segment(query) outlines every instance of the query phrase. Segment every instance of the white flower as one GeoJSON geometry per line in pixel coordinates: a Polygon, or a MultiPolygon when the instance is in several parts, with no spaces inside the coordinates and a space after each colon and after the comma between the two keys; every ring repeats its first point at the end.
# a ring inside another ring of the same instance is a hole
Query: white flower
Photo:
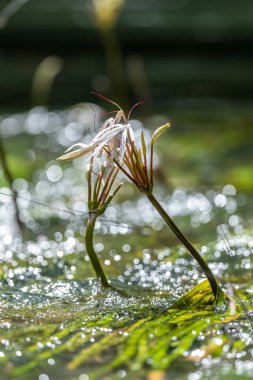
{"type": "Polygon", "coordinates": [[[93,157],[98,157],[102,160],[105,159],[105,165],[114,166],[114,159],[121,163],[124,157],[126,146],[126,142],[128,137],[128,133],[130,134],[130,138],[133,139],[133,132],[131,127],[129,123],[127,122],[123,111],[119,111],[114,118],[110,118],[104,122],[96,136],[92,140],[90,144],[84,144],[80,143],[72,145],[65,153],[64,155],[58,158],[58,160],[71,160],[86,154],[91,153],[87,159],[89,160],[93,157]],[[123,123],[119,122],[123,119],[123,123]],[[104,154],[106,150],[106,156],[104,154]]]}

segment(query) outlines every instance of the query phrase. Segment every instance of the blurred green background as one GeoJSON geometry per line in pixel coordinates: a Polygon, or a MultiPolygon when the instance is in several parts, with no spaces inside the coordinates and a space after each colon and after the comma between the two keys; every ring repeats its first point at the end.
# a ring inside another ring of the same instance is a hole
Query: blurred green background
{"type": "Polygon", "coordinates": [[[170,177],[170,187],[206,185],[221,186],[225,183],[231,183],[244,192],[251,193],[252,162],[252,126],[253,52],[251,48],[253,38],[252,1],[215,0],[211,1],[191,0],[162,0],[158,1],[112,0],[0,0],[0,73],[0,109],[3,114],[27,110],[36,105],[43,105],[51,109],[63,109],[80,102],[96,102],[105,107],[111,108],[93,95],[90,91],[97,91],[127,107],[143,99],[146,103],[133,116],[150,121],[146,125],[156,128],[160,122],[169,119],[173,127],[161,145],[164,156],[164,173],[160,173],[160,179],[170,177]]]}
{"type": "MultiPolygon", "coordinates": [[[[235,104],[250,108],[252,100],[253,74],[252,76],[253,54],[251,47],[253,36],[253,25],[252,20],[253,4],[251,0],[236,1],[230,0],[203,1],[199,0],[163,0],[157,1],[139,0],[99,0],[90,1],[86,0],[21,0],[22,7],[7,20],[3,21],[9,0],[1,0],[0,5],[2,12],[2,28],[0,32],[0,68],[1,72],[0,87],[0,103],[3,110],[16,108],[27,109],[31,104],[31,89],[34,76],[39,64],[48,56],[57,56],[61,61],[59,73],[55,79],[50,98],[50,107],[64,107],[77,102],[94,100],[90,93],[93,90],[104,92],[113,97],[120,95],[112,88],[113,80],[109,65],[113,66],[115,62],[107,63],[105,41],[111,36],[111,49],[116,37],[122,60],[120,68],[128,97],[131,102],[141,99],[150,100],[156,109],[182,108],[205,107],[214,110],[221,107],[234,109],[235,104]],[[94,3],[98,4],[104,16],[94,13],[94,3]],[[114,11],[118,5],[118,11],[114,11]]],[[[111,59],[116,61],[120,57],[111,55],[111,59]]],[[[49,65],[49,70],[55,69],[49,65]]]]}
{"type": "MultiPolygon", "coordinates": [[[[82,293],[88,286],[95,298],[94,308],[96,317],[105,316],[103,307],[110,305],[110,319],[129,313],[135,322],[139,317],[132,305],[103,298],[97,303],[98,287],[87,280],[94,275],[84,248],[85,223],[87,214],[87,195],[85,177],[86,158],[68,163],[60,163],[55,159],[74,143],[90,141],[95,125],[96,113],[115,110],[115,106],[92,94],[94,90],[115,101],[128,111],[137,101],[146,101],[131,114],[137,126],[144,129],[148,140],[153,130],[170,120],[171,128],[163,134],[156,146],[155,193],[167,208],[171,216],[211,264],[219,279],[235,286],[236,291],[244,289],[243,318],[216,328],[208,321],[207,337],[228,335],[229,342],[213,361],[207,357],[203,364],[180,357],[168,372],[168,378],[188,379],[213,378],[246,379],[252,368],[252,333],[250,317],[252,288],[252,187],[253,165],[252,145],[253,135],[253,50],[252,0],[69,0],[0,0],[0,274],[2,318],[2,339],[0,354],[1,367],[6,374],[0,374],[0,380],[10,378],[9,373],[24,374],[20,379],[48,379],[47,373],[56,379],[85,378],[78,369],[73,375],[64,366],[80,349],[74,345],[74,351],[69,353],[68,344],[83,337],[83,320],[92,320],[93,308],[86,313],[82,308],[88,293],[82,293]],[[56,345],[50,343],[53,325],[69,334],[56,345]],[[20,220],[24,225],[23,239],[13,240],[20,220]],[[58,352],[56,365],[46,361],[54,346],[58,352]],[[82,327],[67,323],[77,317],[80,306],[82,327]],[[60,318],[66,321],[64,329],[60,318]],[[13,198],[17,198],[15,210],[13,198]]],[[[166,292],[166,302],[182,294],[200,278],[188,255],[178,250],[178,243],[163,225],[158,214],[151,211],[143,196],[136,192],[130,184],[124,184],[117,199],[100,219],[96,231],[95,249],[110,278],[123,283],[131,291],[136,287],[138,308],[161,312],[168,303],[163,303],[161,290],[166,292]],[[139,286],[150,299],[148,304],[139,301],[139,286]],[[159,300],[153,299],[152,291],[159,291],[159,300]]],[[[116,348],[94,362],[98,340],[89,355],[91,368],[113,358],[116,348]]],[[[164,350],[165,360],[176,351],[174,322],[172,328],[172,345],[164,350]]],[[[129,379],[146,379],[149,362],[145,361],[144,366],[129,379]]],[[[112,379],[122,378],[118,371],[112,379]]]]}

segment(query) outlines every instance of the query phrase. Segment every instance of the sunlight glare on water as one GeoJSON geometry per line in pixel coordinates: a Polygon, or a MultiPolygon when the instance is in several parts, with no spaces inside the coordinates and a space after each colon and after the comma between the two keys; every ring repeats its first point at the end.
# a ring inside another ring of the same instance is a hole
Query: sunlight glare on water
{"type": "MultiPolygon", "coordinates": [[[[44,108],[36,108],[27,113],[3,117],[0,122],[0,130],[3,137],[21,136],[24,132],[34,139],[34,147],[25,151],[26,158],[32,166],[36,159],[51,152],[51,157],[44,167],[36,169],[30,181],[17,177],[13,183],[13,189],[17,192],[21,220],[29,229],[29,238],[23,240],[14,222],[15,212],[11,191],[6,187],[0,188],[0,295],[1,317],[0,327],[4,332],[8,327],[16,334],[20,327],[32,326],[18,342],[8,337],[0,342],[0,360],[8,355],[23,363],[27,347],[32,351],[49,349],[43,359],[47,365],[37,375],[38,380],[47,380],[53,378],[49,369],[58,366],[59,356],[52,357],[52,351],[63,348],[65,331],[71,336],[73,347],[79,342],[83,348],[92,343],[96,347],[99,337],[113,332],[109,322],[117,323],[118,331],[113,337],[120,335],[120,340],[129,335],[120,324],[135,323],[138,319],[161,314],[165,311],[188,290],[205,278],[199,267],[188,253],[170,234],[159,215],[142,195],[130,201],[126,200],[108,207],[105,214],[98,219],[95,229],[95,249],[112,285],[112,289],[104,290],[94,276],[84,243],[87,202],[85,171],[85,158],[62,166],[54,159],[75,142],[89,142],[95,114],[90,107],[84,104],[70,110],[49,112],[44,108]],[[105,316],[107,325],[99,326],[105,316]],[[43,326],[47,329],[47,336],[43,336],[43,326]]],[[[237,291],[242,290],[247,294],[247,300],[240,300],[243,311],[251,307],[253,294],[252,281],[253,255],[253,240],[252,229],[241,215],[247,204],[247,197],[238,193],[235,187],[228,183],[221,188],[195,192],[179,186],[168,195],[161,197],[159,187],[156,195],[172,218],[193,236],[193,241],[229,295],[235,296],[237,291]]],[[[239,376],[252,373],[252,314],[245,312],[245,321],[235,321],[201,335],[193,328],[194,334],[201,348],[185,351],[184,356],[198,363],[199,368],[194,367],[187,379],[196,380],[211,376],[214,380],[217,369],[217,380],[220,374],[229,374],[235,362],[236,366],[235,373],[239,376]],[[231,342],[224,344],[222,367],[220,357],[204,356],[208,346],[208,339],[217,338],[210,343],[223,342],[224,331],[230,334],[231,342]],[[243,345],[241,350],[226,348],[239,338],[243,345]],[[196,360],[203,355],[201,366],[196,360]]],[[[78,375],[80,380],[89,380],[83,368],[78,375]]],[[[119,379],[127,376],[126,370],[118,369],[119,379]]]]}

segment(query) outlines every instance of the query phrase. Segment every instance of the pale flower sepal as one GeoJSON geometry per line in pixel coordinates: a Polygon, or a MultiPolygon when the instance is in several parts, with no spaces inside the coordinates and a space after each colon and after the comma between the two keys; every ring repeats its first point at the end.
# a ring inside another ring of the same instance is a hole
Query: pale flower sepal
{"type": "Polygon", "coordinates": [[[151,142],[151,146],[153,146],[156,141],[165,130],[170,127],[170,123],[166,123],[166,124],[156,129],[153,135],[152,134],[151,142]]]}
{"type": "Polygon", "coordinates": [[[67,160],[71,160],[79,157],[85,154],[91,152],[94,148],[94,144],[90,145],[79,143],[80,144],[75,144],[71,146],[71,147],[67,149],[64,155],[63,155],[56,159],[62,161],[67,160]],[[79,146],[80,148],[73,151],[70,151],[74,148],[79,146]]]}

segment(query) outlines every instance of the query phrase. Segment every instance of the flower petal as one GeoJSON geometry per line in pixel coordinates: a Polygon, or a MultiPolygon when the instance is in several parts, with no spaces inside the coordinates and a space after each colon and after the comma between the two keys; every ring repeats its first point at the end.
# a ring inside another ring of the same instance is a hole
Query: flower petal
{"type": "Polygon", "coordinates": [[[134,132],[131,126],[129,125],[128,124],[128,128],[130,139],[132,142],[135,142],[135,139],[134,132]]]}
{"type": "Polygon", "coordinates": [[[106,129],[106,131],[113,126],[114,119],[113,118],[109,118],[111,119],[106,120],[101,127],[99,132],[97,134],[93,140],[97,141],[96,140],[105,132],[106,129]]]}
{"type": "Polygon", "coordinates": [[[119,158],[119,162],[122,163],[123,161],[124,156],[126,148],[127,132],[128,132],[127,129],[125,129],[122,134],[120,141],[120,145],[119,158]]]}
{"type": "Polygon", "coordinates": [[[108,142],[111,138],[111,137],[103,141],[99,144],[97,144],[94,150],[91,155],[86,159],[89,160],[93,157],[97,156],[100,151],[102,152],[103,150],[103,148],[108,142]]]}
{"type": "Polygon", "coordinates": [[[65,151],[64,153],[66,153],[70,151],[75,147],[80,147],[82,150],[82,148],[86,148],[90,146],[90,143],[89,145],[81,143],[76,143],[78,144],[74,144],[65,151]]]}
{"type": "Polygon", "coordinates": [[[113,137],[122,131],[126,128],[126,125],[122,124],[115,124],[103,130],[103,133],[99,133],[92,141],[92,142],[97,144],[101,142],[105,139],[111,138],[113,137]]]}
{"type": "Polygon", "coordinates": [[[79,157],[91,151],[94,147],[93,145],[87,145],[85,146],[85,144],[75,144],[67,150],[68,153],[67,153],[63,155],[56,159],[59,160],[71,160],[79,157]],[[81,148],[73,151],[71,152],[69,152],[74,146],[78,146],[76,145],[84,145],[84,147],[81,148]]]}

